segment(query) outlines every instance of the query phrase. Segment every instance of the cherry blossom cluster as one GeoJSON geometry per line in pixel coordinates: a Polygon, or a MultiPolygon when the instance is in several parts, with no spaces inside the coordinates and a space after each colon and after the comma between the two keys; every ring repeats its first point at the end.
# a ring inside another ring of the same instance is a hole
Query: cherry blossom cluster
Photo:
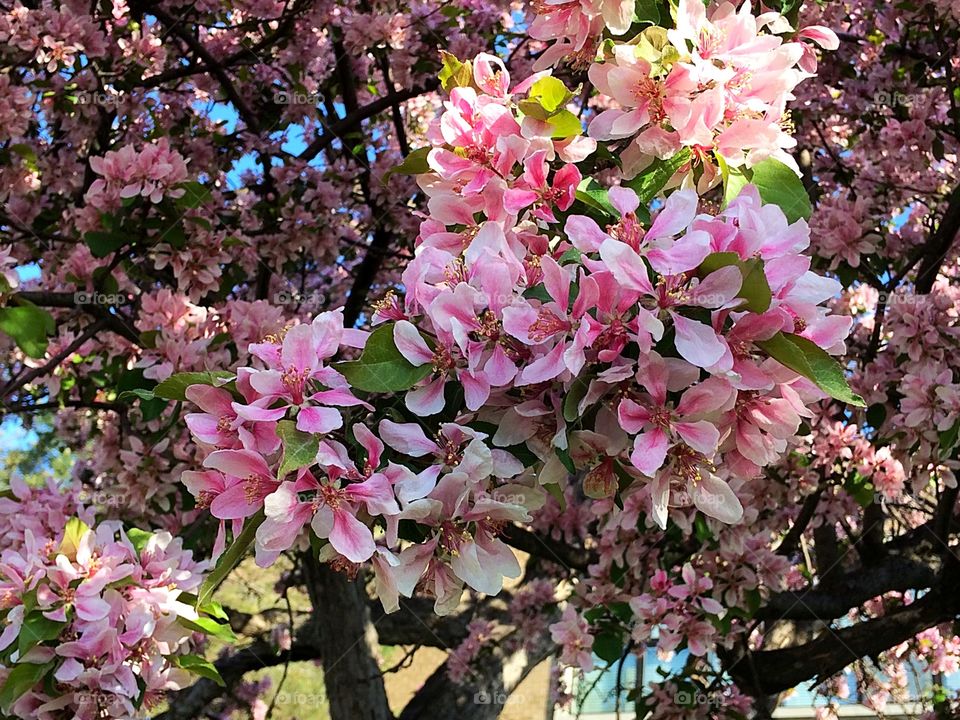
{"type": "Polygon", "coordinates": [[[138,717],[163,700],[166,692],[191,683],[190,660],[204,661],[190,654],[195,629],[186,624],[201,619],[188,595],[201,585],[207,563],[195,561],[180,540],[165,532],[126,531],[118,521],[102,521],[90,528],[80,517],[92,520],[92,510],[79,505],[76,492],[63,493],[54,486],[34,490],[15,478],[12,484],[13,498],[0,501],[6,524],[0,554],[1,672],[6,686],[18,688],[2,711],[18,717],[53,718],[67,712],[81,719],[138,717]]]}
{"type": "MultiPolygon", "coordinates": [[[[749,184],[721,212],[701,212],[695,191],[676,190],[647,224],[637,192],[624,184],[594,195],[600,211],[578,196],[583,180],[577,166],[597,145],[563,123],[568,90],[544,72],[512,88],[507,68],[495,56],[479,55],[471,62],[449,61],[450,99],[427,133],[433,143],[417,180],[429,199],[415,254],[403,273],[404,299],[389,295],[378,305],[373,334],[344,328],[340,313],[326,313],[248,348],[257,362],[236,372],[232,385],[198,384],[185,395],[204,411],[186,417],[195,439],[208,449],[204,469],[183,475],[190,492],[221,521],[216,550],[224,548],[228,521],[235,536],[246,522],[256,521],[256,560],[263,566],[310,536],[319,541],[321,557],[347,568],[370,560],[387,610],[419,589],[436,597],[436,611],[451,612],[465,586],[490,595],[521,571],[513,552],[500,537],[509,524],[528,522],[545,501],[543,486],[580,484],[585,495],[603,503],[625,489],[651,524],[664,529],[672,512],[682,518],[690,507],[726,524],[740,522],[745,510],[736,490],[782,456],[822,390],[775,358],[777,343],[797,343],[822,355],[841,352],[851,321],[821,306],[839,291],[839,283],[810,271],[808,225],[793,221],[749,184]],[[400,392],[403,406],[385,414],[375,396],[400,392]],[[357,360],[337,361],[349,349],[363,350],[357,360]]],[[[674,599],[702,613],[718,614],[721,604],[699,596],[713,585],[687,568],[674,599]]],[[[712,625],[663,609],[660,627],[710,638],[712,625]]],[[[568,618],[564,638],[584,621],[568,618]]]]}
{"type": "Polygon", "coordinates": [[[123,199],[142,197],[155,204],[165,197],[174,198],[182,197],[185,191],[177,186],[188,179],[186,164],[180,153],[170,147],[168,138],[161,138],[154,143],[146,144],[139,152],[131,145],[126,145],[117,151],[110,150],[102,157],[92,157],[90,163],[91,167],[101,178],[95,181],[87,192],[86,199],[88,204],[101,210],[115,209],[123,199]]]}
{"type": "MultiPolygon", "coordinates": [[[[835,49],[839,41],[831,30],[816,25],[805,28],[797,36],[797,41],[784,41],[778,34],[793,31],[786,19],[774,11],[754,17],[750,3],[735,4],[726,2],[711,5],[709,12],[699,0],[679,0],[674,28],[668,31],[653,25],[639,34],[639,42],[617,43],[602,48],[603,61],[589,65],[589,80],[614,106],[598,114],[590,124],[590,136],[600,140],[635,139],[620,152],[625,175],[631,177],[655,160],[668,158],[683,148],[691,149],[691,162],[686,170],[703,163],[699,186],[703,190],[721,180],[715,164],[721,161],[732,167],[753,166],[771,156],[795,168],[796,164],[787,150],[796,144],[790,133],[786,104],[793,98],[792,89],[816,71],[816,56],[801,40],[808,39],[826,48],[835,49]]],[[[616,5],[633,15],[633,2],[605,2],[605,6],[616,5]]],[[[562,46],[551,48],[555,54],[562,46]]]]}
{"type": "MultiPolygon", "coordinates": [[[[68,401],[56,420],[58,432],[84,451],[73,473],[107,487],[114,512],[177,532],[209,511],[216,520],[215,555],[253,523],[258,562],[307,547],[349,574],[369,562],[387,610],[414,593],[434,594],[438,612],[453,612],[464,588],[493,593],[521,568],[507,545],[516,524],[590,552],[588,570],[547,569],[570,580],[517,591],[509,623],[556,640],[567,663],[587,667],[615,632],[668,654],[685,648],[696,657],[742,639],[761,649],[765,639],[740,620],[771,592],[808,588],[809,557],[774,550],[808,498],[820,497],[809,526],[845,537],[862,531],[864,505],[887,507],[905,529],[928,522],[923,507],[956,482],[949,438],[960,422],[957,266],[953,249],[930,293],[914,292],[915,266],[955,182],[958,150],[949,81],[956,64],[935,64],[955,33],[956,2],[896,6],[871,0],[754,16],[755,3],[644,3],[627,0],[539,0],[526,6],[529,40],[507,40],[514,86],[502,60],[481,53],[521,15],[517,3],[397,4],[396,8],[323,3],[292,13],[285,41],[279,5],[242,0],[231,7],[239,27],[223,27],[216,3],[177,9],[178,25],[134,13],[120,0],[102,10],[67,2],[0,10],[0,54],[20,71],[0,74],[1,201],[0,303],[41,288],[56,294],[47,358],[66,350],[97,315],[60,305],[76,291],[112,287],[131,304],[112,310],[128,332],[100,332],[27,388],[39,399],[68,401]],[[345,329],[338,314],[309,317],[343,303],[374,233],[391,234],[399,248],[377,272],[373,289],[397,288],[377,306],[373,335],[345,329]],[[389,112],[363,119],[371,145],[354,159],[325,130],[338,125],[345,97],[298,101],[342,86],[343,74],[355,74],[358,107],[372,107],[399,88],[428,90],[403,104],[403,128],[391,127],[389,112]],[[770,182],[736,188],[773,157],[792,166],[793,134],[810,154],[804,176],[818,198],[809,226],[770,203],[770,182]],[[837,356],[849,347],[846,370],[871,411],[818,402],[824,393],[783,365],[798,347],[837,356]],[[224,125],[209,112],[222,90],[173,30],[195,23],[196,36],[234,81],[241,117],[224,125]],[[235,368],[188,389],[190,436],[150,390],[180,373],[235,368]],[[437,38],[459,60],[444,67],[445,105],[433,94],[437,38]],[[211,191],[181,207],[189,168],[211,191]],[[329,142],[317,156],[296,156],[294,136],[329,142]],[[839,40],[824,25],[843,31],[836,61],[816,66],[813,46],[836,49],[839,40]],[[252,44],[260,61],[247,73],[230,64],[252,44]],[[416,178],[391,172],[411,146],[416,178]],[[182,475],[197,504],[187,511],[175,483],[182,475]],[[41,267],[42,281],[21,280],[18,265],[41,267]],[[114,258],[97,244],[105,237],[125,241],[114,258]],[[905,58],[931,66],[917,75],[905,58]],[[402,238],[418,237],[410,258],[402,238]]],[[[57,538],[72,515],[93,526],[94,514],[63,494],[18,484],[0,503],[5,547],[25,555],[24,537],[57,538]]],[[[913,657],[947,673],[956,655],[954,634],[942,626],[881,657],[883,676],[857,678],[877,699],[896,698],[913,657]]],[[[689,678],[676,677],[652,688],[653,717],[707,717],[708,709],[676,706],[689,678]]],[[[481,622],[459,652],[467,666],[480,655],[481,622]]],[[[37,364],[2,338],[11,366],[37,364]]],[[[722,696],[732,712],[745,711],[745,698],[730,689],[722,696]]],[[[847,680],[835,677],[822,691],[839,695],[847,680]]],[[[508,648],[513,634],[490,640],[508,648]]]]}

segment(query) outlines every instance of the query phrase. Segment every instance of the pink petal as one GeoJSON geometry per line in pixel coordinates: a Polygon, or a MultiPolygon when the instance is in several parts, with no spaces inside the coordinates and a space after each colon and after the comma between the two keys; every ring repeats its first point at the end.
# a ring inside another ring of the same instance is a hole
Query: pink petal
{"type": "Polygon", "coordinates": [[[689,362],[699,367],[708,368],[717,363],[723,356],[726,348],[719,340],[713,328],[697,321],[691,320],[671,311],[670,313],[676,329],[675,344],[680,355],[689,362]]]}
{"type": "Polygon", "coordinates": [[[624,398],[620,403],[618,407],[618,419],[623,430],[629,433],[637,433],[646,425],[650,422],[651,416],[650,411],[629,398],[624,398]]]}
{"type": "Polygon", "coordinates": [[[337,551],[352,562],[357,563],[365,562],[374,554],[376,547],[370,529],[350,513],[342,509],[334,512],[334,524],[329,536],[330,543],[337,551]]]}
{"type": "Polygon", "coordinates": [[[652,477],[663,465],[668,447],[668,439],[666,433],[660,428],[655,428],[649,432],[641,433],[635,440],[633,451],[630,458],[633,465],[645,475],[652,477]]]}
{"type": "Polygon", "coordinates": [[[98,596],[89,596],[91,597],[78,596],[75,603],[76,614],[80,619],[91,622],[101,620],[107,617],[111,609],[110,604],[98,596]]]}
{"type": "Polygon", "coordinates": [[[379,432],[382,439],[386,444],[398,451],[413,457],[420,457],[440,450],[435,442],[427,438],[422,428],[415,423],[398,423],[385,419],[379,423],[379,432]]]}
{"type": "Polygon", "coordinates": [[[564,227],[564,232],[575,247],[583,252],[589,253],[596,252],[605,239],[610,238],[594,220],[586,216],[578,215],[572,215],[567,218],[564,227]]]}
{"type": "Polygon", "coordinates": [[[185,391],[185,397],[206,412],[216,416],[232,416],[231,403],[233,396],[226,390],[207,385],[191,385],[185,391]]]}
{"type": "Polygon", "coordinates": [[[518,214],[525,208],[537,201],[540,196],[535,192],[531,190],[512,188],[506,191],[503,196],[503,207],[510,213],[514,215],[518,214]]]}
{"type": "Polygon", "coordinates": [[[566,370],[564,359],[565,344],[560,342],[550,352],[529,364],[523,371],[516,385],[534,384],[555,378],[566,370]]]}
{"type": "Polygon", "coordinates": [[[366,481],[349,485],[344,489],[351,498],[364,502],[368,511],[371,515],[387,515],[398,514],[400,510],[396,502],[393,489],[385,475],[378,473],[374,473],[366,481]]]}
{"type": "Polygon", "coordinates": [[[692,270],[700,265],[711,252],[710,235],[703,231],[693,231],[674,241],[668,249],[655,248],[647,252],[646,256],[653,268],[658,272],[664,275],[675,275],[692,270]]]}
{"type": "Polygon", "coordinates": [[[343,426],[343,419],[341,413],[333,408],[311,406],[301,408],[297,416],[296,425],[297,429],[307,433],[326,434],[343,426]]]}
{"type": "Polygon", "coordinates": [[[725,523],[731,524],[739,522],[743,516],[743,508],[737,497],[727,483],[712,475],[707,475],[698,482],[693,491],[693,500],[696,507],[706,514],[725,523]]]}
{"type": "Polygon", "coordinates": [[[668,197],[661,212],[658,214],[646,236],[648,241],[676,235],[689,226],[695,217],[699,200],[697,193],[693,189],[677,190],[668,197]]]}
{"type": "Polygon", "coordinates": [[[204,461],[204,466],[218,470],[228,475],[240,478],[245,478],[251,475],[272,479],[273,475],[262,456],[255,452],[247,450],[219,450],[210,454],[204,461]]]}
{"type": "Polygon", "coordinates": [[[602,244],[599,250],[601,258],[618,282],[625,288],[653,295],[654,291],[649,278],[648,269],[642,258],[629,245],[613,239],[607,239],[602,244]]]}
{"type": "Polygon", "coordinates": [[[299,370],[310,369],[315,369],[319,364],[316,347],[314,340],[314,331],[312,325],[296,325],[288,330],[283,340],[281,352],[281,360],[285,369],[294,368],[299,370]]]}
{"type": "Polygon", "coordinates": [[[395,344],[400,353],[413,365],[418,366],[431,362],[434,354],[420,333],[413,324],[406,320],[400,320],[395,324],[393,335],[395,344]]]}
{"type": "Polygon", "coordinates": [[[711,423],[707,421],[698,421],[696,422],[683,422],[674,424],[673,428],[687,445],[710,458],[716,451],[719,441],[719,430],[711,423]]]}
{"type": "Polygon", "coordinates": [[[444,389],[446,383],[443,377],[436,377],[426,385],[410,391],[405,395],[405,405],[412,412],[419,416],[427,417],[441,412],[445,405],[444,389]]]}
{"type": "Polygon", "coordinates": [[[253,422],[271,422],[281,419],[286,413],[287,408],[285,407],[271,409],[254,405],[245,405],[233,402],[231,408],[238,418],[253,422]]]}
{"type": "Polygon", "coordinates": [[[223,520],[230,520],[246,518],[255,514],[263,502],[258,497],[252,498],[253,502],[248,502],[247,495],[246,482],[242,481],[235,484],[217,496],[210,505],[210,511],[213,516],[223,520]]]}
{"type": "Polygon", "coordinates": [[[639,206],[639,199],[635,191],[629,188],[618,186],[614,186],[609,189],[608,196],[611,203],[622,215],[635,212],[639,206]]]}

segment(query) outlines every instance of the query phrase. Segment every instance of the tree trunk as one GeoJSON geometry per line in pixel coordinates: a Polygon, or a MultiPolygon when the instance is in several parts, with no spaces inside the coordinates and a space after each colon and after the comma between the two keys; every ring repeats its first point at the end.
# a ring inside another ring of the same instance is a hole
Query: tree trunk
{"type": "Polygon", "coordinates": [[[322,653],[322,664],[331,720],[392,720],[381,672],[376,659],[378,643],[376,630],[370,620],[367,598],[362,578],[354,581],[318,562],[312,557],[304,557],[304,571],[314,612],[313,620],[322,653]]]}
{"type": "MultiPolygon", "coordinates": [[[[449,659],[434,672],[402,711],[399,720],[422,720],[426,718],[441,718],[445,720],[496,720],[509,702],[527,705],[527,699],[513,695],[518,686],[536,666],[557,650],[548,634],[544,633],[542,637],[538,637],[529,648],[507,652],[501,643],[483,651],[470,665],[470,669],[461,684],[451,681],[447,674],[449,659]]],[[[529,708],[531,717],[543,717],[547,710],[543,708],[529,708]]],[[[522,631],[518,630],[513,632],[514,640],[522,636],[522,631]]]]}

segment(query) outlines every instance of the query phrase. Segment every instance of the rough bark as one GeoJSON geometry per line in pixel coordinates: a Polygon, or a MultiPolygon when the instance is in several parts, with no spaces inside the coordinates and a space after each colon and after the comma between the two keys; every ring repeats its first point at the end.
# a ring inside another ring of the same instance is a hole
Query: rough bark
{"type": "Polygon", "coordinates": [[[370,619],[368,600],[363,582],[351,580],[307,555],[304,559],[304,572],[314,612],[312,622],[315,626],[318,645],[322,650],[322,664],[331,720],[392,720],[382,676],[376,657],[378,642],[376,630],[370,619]]]}
{"type": "MultiPolygon", "coordinates": [[[[434,672],[400,714],[398,720],[422,720],[426,718],[437,718],[463,720],[494,720],[499,717],[508,703],[525,703],[527,699],[514,695],[515,690],[534,668],[557,649],[547,635],[536,639],[532,647],[509,652],[503,648],[511,643],[504,642],[492,647],[471,663],[471,671],[462,683],[452,682],[448,676],[449,659],[434,672]]],[[[540,717],[546,712],[546,707],[527,708],[530,717],[540,717]]],[[[523,637],[523,629],[512,632],[513,640],[523,637]]]]}

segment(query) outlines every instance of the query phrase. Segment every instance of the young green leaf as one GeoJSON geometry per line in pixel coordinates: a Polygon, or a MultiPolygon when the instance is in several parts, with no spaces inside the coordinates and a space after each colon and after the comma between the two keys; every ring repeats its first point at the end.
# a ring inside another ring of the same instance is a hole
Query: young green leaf
{"type": "Polygon", "coordinates": [[[278,472],[278,477],[283,478],[289,473],[315,463],[320,441],[316,435],[298,430],[294,421],[288,420],[282,420],[277,423],[276,434],[282,440],[283,453],[281,463],[278,472]]]}
{"type": "Polygon", "coordinates": [[[359,360],[336,363],[333,367],[342,374],[355,389],[371,392],[399,392],[411,388],[432,372],[432,367],[429,363],[419,366],[414,366],[398,351],[393,338],[394,323],[388,323],[380,326],[370,334],[359,360]]]}
{"type": "Polygon", "coordinates": [[[743,309],[758,313],[762,313],[769,309],[772,298],[772,293],[765,274],[763,261],[758,258],[753,258],[743,261],[736,252],[716,252],[707,256],[701,264],[698,270],[698,275],[702,278],[723,267],[734,265],[738,267],[741,273],[742,281],[741,288],[737,296],[745,301],[736,309],[743,309]]]}
{"type": "Polygon", "coordinates": [[[48,663],[41,665],[26,663],[21,663],[13,666],[0,689],[0,709],[5,714],[9,714],[11,706],[23,695],[40,682],[53,667],[53,663],[48,663]]]}
{"type": "Polygon", "coordinates": [[[153,533],[136,528],[129,528],[126,532],[127,536],[137,553],[141,554],[153,536],[153,533]]]}
{"type": "Polygon", "coordinates": [[[751,168],[737,168],[723,167],[724,183],[724,200],[727,205],[737,196],[745,185],[749,183],[755,185],[763,202],[779,206],[791,223],[801,218],[808,219],[812,212],[812,206],[808,195],[800,179],[792,169],[775,159],[769,158],[751,168]]]}
{"type": "Polygon", "coordinates": [[[0,308],[0,332],[9,336],[26,355],[32,358],[41,358],[45,355],[48,343],[47,336],[55,332],[55,321],[50,313],[31,304],[13,306],[0,308]]]}
{"type": "Polygon", "coordinates": [[[618,217],[619,213],[609,200],[607,189],[600,185],[595,179],[589,177],[582,180],[576,191],[576,199],[582,202],[592,208],[599,211],[612,218],[618,217]]]}
{"type": "MultiPolygon", "coordinates": [[[[523,113],[538,120],[545,121],[563,112],[566,106],[572,99],[574,95],[559,79],[552,76],[546,76],[534,82],[529,91],[527,99],[522,100],[517,104],[523,113]]],[[[576,121],[576,115],[572,116],[576,121]]],[[[579,119],[576,123],[579,127],[579,119]]]]}
{"type": "Polygon", "coordinates": [[[470,62],[462,62],[454,55],[445,51],[441,51],[442,62],[443,64],[438,76],[443,89],[448,92],[456,87],[469,86],[473,80],[472,66],[470,62]]]}
{"type": "Polygon", "coordinates": [[[250,546],[254,541],[257,528],[266,520],[262,508],[252,517],[246,520],[243,529],[219,559],[216,566],[203,582],[197,594],[197,608],[202,609],[211,599],[214,592],[233,569],[240,563],[250,546]]]}
{"type": "Polygon", "coordinates": [[[168,658],[171,662],[179,667],[197,675],[212,680],[220,686],[225,688],[225,683],[219,672],[211,662],[200,656],[191,654],[172,656],[168,658]]]}
{"type": "Polygon", "coordinates": [[[637,176],[623,183],[627,187],[633,189],[637,194],[642,204],[646,204],[653,200],[664,187],[674,174],[690,160],[690,148],[683,148],[669,159],[665,160],[655,160],[637,176]]]}
{"type": "Polygon", "coordinates": [[[836,360],[811,341],[801,336],[780,332],[767,341],[756,341],[757,345],[773,358],[782,364],[813,382],[830,397],[855,406],[864,407],[865,403],[860,396],[852,392],[845,378],[842,368],[836,360]]]}
{"type": "Polygon", "coordinates": [[[564,109],[555,114],[548,117],[546,121],[552,128],[551,134],[551,138],[556,139],[563,139],[577,136],[582,134],[583,128],[580,119],[573,113],[564,109]]]}
{"type": "Polygon", "coordinates": [[[76,517],[72,517],[67,521],[58,551],[61,554],[72,560],[76,557],[77,550],[79,549],[81,538],[91,529],[83,521],[76,517]]]}
{"type": "Polygon", "coordinates": [[[42,612],[38,610],[31,613],[24,618],[20,631],[18,641],[18,650],[21,657],[27,652],[38,644],[58,638],[68,623],[51,620],[43,616],[42,612]]]}
{"type": "Polygon", "coordinates": [[[227,643],[234,643],[237,639],[236,635],[228,624],[222,624],[211,618],[207,617],[200,617],[196,620],[188,620],[180,616],[178,619],[179,624],[191,630],[215,637],[227,643]]]}
{"type": "Polygon", "coordinates": [[[381,182],[386,184],[392,175],[396,174],[403,175],[417,175],[426,173],[430,171],[430,167],[427,161],[427,157],[432,148],[430,147],[424,147],[413,150],[405,156],[402,162],[388,170],[382,177],[381,182]]]}
{"type": "Polygon", "coordinates": [[[176,373],[158,384],[153,391],[155,397],[171,400],[186,401],[186,389],[192,385],[199,385],[222,386],[235,377],[233,373],[225,371],[216,370],[212,371],[188,372],[176,373]]]}

